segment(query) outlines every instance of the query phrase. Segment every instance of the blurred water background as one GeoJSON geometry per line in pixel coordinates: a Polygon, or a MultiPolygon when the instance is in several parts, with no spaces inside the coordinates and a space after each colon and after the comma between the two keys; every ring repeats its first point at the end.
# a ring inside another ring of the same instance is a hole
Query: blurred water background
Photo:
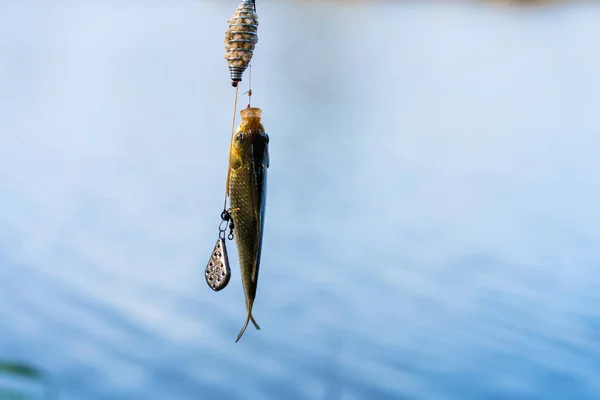
{"type": "Polygon", "coordinates": [[[264,330],[249,329],[238,344],[233,343],[246,315],[234,244],[230,243],[233,277],[226,290],[214,294],[204,282],[203,272],[215,241],[223,197],[233,97],[223,53],[224,29],[238,1],[138,0],[115,1],[1,1],[0,5],[0,358],[32,364],[53,376],[63,400],[138,399],[421,399],[600,399],[600,248],[600,156],[600,6],[588,3],[526,9],[464,2],[257,2],[261,33],[253,64],[253,105],[261,107],[271,140],[268,202],[262,266],[254,315],[264,330]]]}

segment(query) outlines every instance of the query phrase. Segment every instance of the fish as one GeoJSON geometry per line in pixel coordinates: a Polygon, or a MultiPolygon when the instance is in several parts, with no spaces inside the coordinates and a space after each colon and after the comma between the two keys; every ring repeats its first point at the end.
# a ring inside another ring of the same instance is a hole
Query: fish
{"type": "Polygon", "coordinates": [[[270,162],[268,149],[269,137],[261,123],[262,109],[255,107],[248,107],[240,112],[241,116],[241,121],[231,140],[229,156],[229,164],[227,184],[227,191],[230,202],[230,214],[234,224],[234,235],[237,248],[247,313],[246,321],[236,339],[236,344],[243,335],[250,321],[258,331],[260,327],[252,315],[252,311],[256,295],[261,258],[266,204],[267,182],[267,171],[270,162]]]}

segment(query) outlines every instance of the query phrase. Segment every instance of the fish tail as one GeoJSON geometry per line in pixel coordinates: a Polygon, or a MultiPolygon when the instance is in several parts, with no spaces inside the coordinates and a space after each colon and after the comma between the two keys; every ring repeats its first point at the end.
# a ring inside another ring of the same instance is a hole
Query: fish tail
{"type": "Polygon", "coordinates": [[[248,310],[248,313],[247,318],[243,327],[239,333],[235,342],[237,343],[243,335],[250,321],[252,321],[253,324],[257,330],[260,330],[260,327],[255,320],[252,314],[252,310],[251,306],[248,310]]]}
{"type": "Polygon", "coordinates": [[[257,330],[261,330],[260,326],[258,324],[255,320],[253,316],[251,315],[253,314],[250,314],[250,318],[253,324],[257,330]]]}

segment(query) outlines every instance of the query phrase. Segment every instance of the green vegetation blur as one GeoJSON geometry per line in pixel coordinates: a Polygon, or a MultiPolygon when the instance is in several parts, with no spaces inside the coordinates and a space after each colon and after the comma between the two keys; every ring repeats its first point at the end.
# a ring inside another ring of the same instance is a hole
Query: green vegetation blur
{"type": "Polygon", "coordinates": [[[41,399],[48,400],[57,398],[51,381],[49,377],[44,371],[32,366],[16,362],[0,360],[0,400],[28,400],[41,399]]]}

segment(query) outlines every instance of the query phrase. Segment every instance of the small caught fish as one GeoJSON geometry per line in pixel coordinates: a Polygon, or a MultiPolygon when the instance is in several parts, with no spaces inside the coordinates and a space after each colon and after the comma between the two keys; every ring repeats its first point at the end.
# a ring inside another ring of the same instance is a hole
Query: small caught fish
{"type": "Polygon", "coordinates": [[[238,336],[236,343],[242,336],[251,320],[256,329],[260,329],[252,314],[252,310],[256,292],[261,256],[266,200],[267,178],[267,169],[269,165],[269,155],[268,148],[269,138],[261,122],[262,111],[258,108],[247,108],[241,111],[242,120],[231,140],[227,191],[230,199],[231,215],[235,224],[234,231],[248,315],[245,323],[238,336]]]}

